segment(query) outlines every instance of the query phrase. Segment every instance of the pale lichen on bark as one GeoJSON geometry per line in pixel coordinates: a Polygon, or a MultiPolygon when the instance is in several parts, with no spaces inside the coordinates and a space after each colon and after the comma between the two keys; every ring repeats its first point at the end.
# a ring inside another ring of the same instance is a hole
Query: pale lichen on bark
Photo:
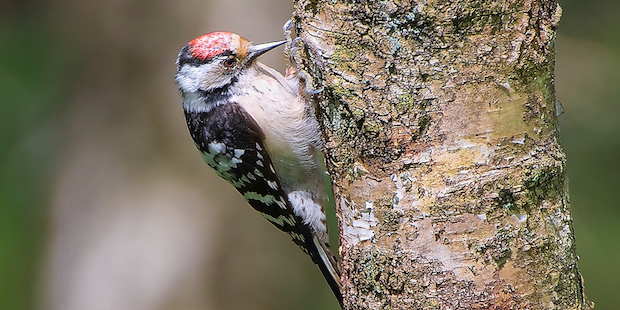
{"type": "Polygon", "coordinates": [[[592,306],[584,297],[582,280],[577,268],[577,258],[569,207],[564,154],[558,142],[556,104],[553,81],[555,32],[561,12],[558,2],[541,0],[483,1],[296,1],[295,19],[300,36],[307,46],[310,61],[305,65],[325,90],[318,96],[321,120],[325,130],[327,162],[334,186],[340,223],[345,309],[586,309],[592,306]]]}

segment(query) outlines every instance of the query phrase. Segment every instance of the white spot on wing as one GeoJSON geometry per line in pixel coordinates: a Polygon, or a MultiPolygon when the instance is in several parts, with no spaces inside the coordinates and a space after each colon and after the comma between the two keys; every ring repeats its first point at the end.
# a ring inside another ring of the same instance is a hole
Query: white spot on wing
{"type": "Polygon", "coordinates": [[[277,182],[271,181],[267,181],[267,183],[269,186],[270,187],[275,190],[279,189],[278,188],[277,182]]]}
{"type": "Polygon", "coordinates": [[[236,158],[240,158],[245,152],[245,150],[243,149],[235,149],[234,152],[234,157],[236,158]]]}
{"type": "Polygon", "coordinates": [[[209,152],[213,154],[222,154],[226,152],[226,146],[224,143],[220,142],[210,142],[208,146],[209,152]]]}
{"type": "Polygon", "coordinates": [[[286,203],[284,201],[280,200],[279,200],[275,202],[277,203],[276,204],[281,208],[285,210],[287,209],[286,203]]]}
{"type": "Polygon", "coordinates": [[[243,196],[246,200],[250,200],[250,199],[259,201],[265,204],[271,204],[276,202],[275,196],[271,195],[262,195],[258,193],[254,192],[245,192],[243,196]]]}
{"type": "Polygon", "coordinates": [[[217,166],[217,164],[214,160],[214,156],[210,153],[205,152],[201,152],[203,159],[209,166],[213,167],[217,166]]]}
{"type": "MultiPolygon", "coordinates": [[[[304,242],[305,240],[304,236],[301,234],[294,232],[290,232],[289,234],[293,239],[298,240],[304,242]]],[[[308,250],[302,247],[302,251],[303,249],[306,253],[307,251],[308,250]]]]}
{"type": "Polygon", "coordinates": [[[261,213],[262,216],[269,221],[278,225],[279,226],[284,226],[284,223],[281,217],[277,218],[274,218],[274,217],[270,215],[265,213],[261,213]]]}
{"type": "MultiPolygon", "coordinates": [[[[283,215],[280,215],[276,218],[270,215],[265,213],[261,213],[262,216],[271,222],[276,224],[280,226],[286,226],[284,225],[285,223],[290,226],[294,226],[295,222],[293,218],[291,217],[287,217],[283,215]]],[[[304,240],[302,235],[301,235],[291,232],[291,234],[290,234],[293,238],[297,238],[299,240],[304,240]],[[295,236],[292,235],[295,234],[295,236]]]]}

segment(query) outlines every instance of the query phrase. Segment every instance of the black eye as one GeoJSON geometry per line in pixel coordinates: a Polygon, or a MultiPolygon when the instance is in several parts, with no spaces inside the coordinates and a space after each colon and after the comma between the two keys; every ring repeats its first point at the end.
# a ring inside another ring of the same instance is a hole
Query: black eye
{"type": "Polygon", "coordinates": [[[237,60],[236,58],[229,58],[227,59],[223,62],[224,66],[228,67],[232,67],[236,64],[237,60]]]}

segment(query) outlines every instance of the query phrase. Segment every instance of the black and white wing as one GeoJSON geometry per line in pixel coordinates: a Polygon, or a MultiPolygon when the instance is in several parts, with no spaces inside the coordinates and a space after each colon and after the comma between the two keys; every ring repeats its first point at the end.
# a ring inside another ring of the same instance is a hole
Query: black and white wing
{"type": "Polygon", "coordinates": [[[249,114],[236,104],[222,104],[214,107],[207,112],[185,112],[188,127],[191,135],[197,147],[201,152],[206,163],[214,169],[218,175],[233,185],[255,210],[279,229],[289,234],[294,242],[305,252],[309,255],[318,266],[332,289],[342,304],[342,300],[338,266],[327,245],[314,236],[310,228],[295,214],[273,166],[272,160],[263,142],[264,134],[249,114]]]}

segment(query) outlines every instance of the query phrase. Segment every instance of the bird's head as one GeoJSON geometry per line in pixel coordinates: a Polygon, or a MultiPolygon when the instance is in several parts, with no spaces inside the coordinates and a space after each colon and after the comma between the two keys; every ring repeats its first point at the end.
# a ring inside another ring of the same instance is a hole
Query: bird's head
{"type": "Polygon", "coordinates": [[[234,33],[226,32],[213,32],[201,36],[193,40],[181,49],[176,62],[177,72],[175,79],[181,91],[186,93],[199,91],[210,92],[233,84],[243,71],[253,64],[258,56],[284,43],[284,41],[254,45],[246,39],[234,33]]]}

